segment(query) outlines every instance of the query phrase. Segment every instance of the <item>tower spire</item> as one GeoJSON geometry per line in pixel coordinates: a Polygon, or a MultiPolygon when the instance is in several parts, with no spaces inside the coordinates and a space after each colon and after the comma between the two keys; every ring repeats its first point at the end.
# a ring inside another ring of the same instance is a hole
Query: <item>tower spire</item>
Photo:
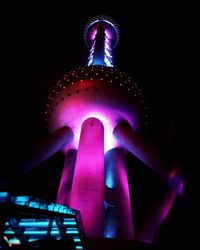
{"type": "Polygon", "coordinates": [[[104,66],[113,67],[113,48],[117,45],[119,38],[119,30],[117,24],[110,18],[106,16],[98,16],[94,18],[86,25],[84,36],[87,45],[90,49],[88,58],[88,62],[87,64],[88,66],[93,65],[99,65],[104,66]]]}

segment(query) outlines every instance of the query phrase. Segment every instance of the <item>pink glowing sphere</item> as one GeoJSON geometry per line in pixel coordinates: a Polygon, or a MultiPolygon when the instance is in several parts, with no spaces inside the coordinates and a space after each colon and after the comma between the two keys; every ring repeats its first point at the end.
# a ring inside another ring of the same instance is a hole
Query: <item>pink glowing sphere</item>
{"type": "Polygon", "coordinates": [[[92,117],[98,118],[104,124],[104,145],[105,151],[115,147],[119,146],[113,135],[113,130],[120,120],[123,119],[127,120],[136,131],[141,131],[145,129],[147,114],[147,109],[143,94],[136,84],[124,73],[116,69],[100,66],[91,67],[79,68],[65,75],[64,79],[58,82],[56,86],[52,90],[49,96],[49,102],[47,103],[46,116],[47,125],[50,131],[51,132],[61,127],[66,125],[70,127],[74,133],[74,140],[64,148],[66,149],[73,148],[77,149],[80,135],[81,125],[87,118],[92,117]]]}

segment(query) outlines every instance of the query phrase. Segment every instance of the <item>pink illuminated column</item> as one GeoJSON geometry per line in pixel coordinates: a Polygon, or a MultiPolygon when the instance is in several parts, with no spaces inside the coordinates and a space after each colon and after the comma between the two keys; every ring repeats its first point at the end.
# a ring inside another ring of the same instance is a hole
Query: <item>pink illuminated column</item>
{"type": "Polygon", "coordinates": [[[135,132],[127,122],[120,122],[115,128],[113,132],[114,135],[121,145],[128,150],[140,160],[142,161],[153,170],[160,175],[164,182],[168,187],[172,187],[176,186],[180,183],[181,179],[181,177],[178,172],[176,168],[172,169],[175,174],[173,178],[170,177],[168,168],[169,162],[169,156],[166,155],[162,153],[151,145],[141,136],[135,132]]]}
{"type": "Polygon", "coordinates": [[[136,239],[140,241],[144,242],[153,243],[156,238],[157,234],[166,218],[172,207],[173,206],[176,199],[179,194],[179,187],[168,188],[164,187],[164,188],[161,192],[159,197],[155,200],[153,206],[149,209],[140,226],[136,235],[136,239]]]}
{"type": "Polygon", "coordinates": [[[60,150],[66,145],[72,141],[74,136],[72,131],[69,127],[65,126],[53,132],[45,138],[44,138],[33,145],[27,149],[27,153],[25,153],[26,157],[26,159],[24,159],[24,162],[21,167],[20,172],[22,174],[24,174],[28,172],[46,160],[54,154],[60,150]]]}
{"type": "MultiPolygon", "coordinates": [[[[114,224],[112,217],[111,224],[106,226],[109,230],[108,235],[110,234],[114,236],[114,238],[123,239],[133,239],[134,234],[133,229],[132,214],[130,198],[128,180],[126,166],[126,162],[124,150],[121,148],[115,148],[107,152],[105,158],[106,175],[107,181],[105,197],[107,202],[112,205],[110,208],[111,214],[112,216],[112,209],[116,216],[116,220],[114,224]],[[112,177],[109,175],[113,175],[112,177]],[[110,188],[107,187],[110,186],[110,188]]],[[[108,222],[109,224],[109,219],[108,222]]]]}
{"type": "Polygon", "coordinates": [[[65,160],[62,174],[58,192],[57,197],[57,203],[63,205],[69,205],[70,195],[73,178],[75,164],[76,158],[77,150],[73,149],[69,149],[65,155],[65,160]]]}
{"type": "Polygon", "coordinates": [[[70,199],[70,206],[75,209],[80,210],[81,214],[82,220],[85,236],[90,237],[94,237],[99,238],[103,237],[103,226],[104,192],[104,130],[103,125],[98,119],[94,118],[89,118],[83,122],[81,130],[79,145],[77,155],[73,180],[70,199]]]}

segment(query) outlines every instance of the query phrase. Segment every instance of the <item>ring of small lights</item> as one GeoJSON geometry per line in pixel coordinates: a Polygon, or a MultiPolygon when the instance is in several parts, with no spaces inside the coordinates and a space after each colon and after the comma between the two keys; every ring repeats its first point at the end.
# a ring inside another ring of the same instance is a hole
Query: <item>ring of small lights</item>
{"type": "Polygon", "coordinates": [[[126,99],[132,101],[132,100],[140,106],[140,112],[142,112],[140,116],[143,122],[143,132],[146,132],[148,123],[148,107],[145,99],[143,94],[141,90],[131,77],[128,77],[127,74],[115,68],[102,66],[91,66],[89,67],[80,67],[73,70],[66,74],[63,79],[58,81],[57,83],[52,89],[48,97],[48,101],[46,105],[45,114],[45,121],[48,128],[48,121],[54,111],[59,105],[61,103],[67,98],[71,97],[74,95],[81,94],[82,91],[103,91],[105,96],[105,91],[109,96],[109,89],[117,89],[117,91],[123,93],[126,99]],[[94,86],[91,86],[90,89],[77,89],[73,92],[67,92],[68,87],[72,85],[75,86],[86,80],[94,81],[94,86]],[[95,80],[99,80],[103,82],[102,88],[100,87],[97,88],[95,84],[95,80]],[[108,85],[108,88],[104,87],[108,85]]]}

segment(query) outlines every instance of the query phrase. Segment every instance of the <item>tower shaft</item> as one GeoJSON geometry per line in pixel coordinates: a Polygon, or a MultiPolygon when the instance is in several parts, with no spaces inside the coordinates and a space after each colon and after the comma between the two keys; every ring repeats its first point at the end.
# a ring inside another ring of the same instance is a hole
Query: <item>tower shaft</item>
{"type": "Polygon", "coordinates": [[[80,211],[85,235],[88,237],[94,237],[99,238],[103,237],[103,217],[104,185],[104,129],[102,123],[98,119],[94,118],[89,118],[83,122],[81,130],[79,145],[78,149],[72,186],[70,200],[70,206],[80,211]]]}

